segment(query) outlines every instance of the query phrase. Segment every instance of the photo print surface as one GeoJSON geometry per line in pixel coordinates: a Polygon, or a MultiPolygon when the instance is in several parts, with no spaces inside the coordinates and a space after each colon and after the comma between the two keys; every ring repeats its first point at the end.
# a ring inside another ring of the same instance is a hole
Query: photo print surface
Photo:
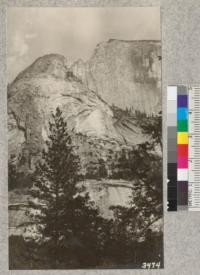
{"type": "Polygon", "coordinates": [[[162,189],[162,131],[160,11],[159,7],[94,7],[77,7],[75,8],[9,8],[7,14],[8,122],[9,154],[8,167],[9,215],[9,269],[98,269],[163,268],[163,212],[162,189]]]}

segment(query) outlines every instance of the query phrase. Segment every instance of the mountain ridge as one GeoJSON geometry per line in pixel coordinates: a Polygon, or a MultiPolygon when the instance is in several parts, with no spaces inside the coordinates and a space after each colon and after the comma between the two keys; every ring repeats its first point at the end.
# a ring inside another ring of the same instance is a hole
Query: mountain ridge
{"type": "MultiPolygon", "coordinates": [[[[80,133],[86,135],[92,143],[97,137],[103,141],[105,149],[111,146],[104,144],[112,140],[116,140],[117,146],[114,150],[119,150],[123,144],[132,146],[146,141],[149,138],[143,134],[138,122],[133,116],[127,115],[122,115],[120,119],[115,117],[115,113],[112,104],[120,109],[126,109],[118,103],[125,101],[122,105],[128,102],[134,103],[128,106],[134,111],[138,110],[148,114],[148,111],[153,110],[150,102],[159,104],[159,96],[155,95],[160,90],[158,86],[155,91],[151,91],[150,95],[146,94],[146,84],[144,83],[144,91],[141,82],[139,86],[141,90],[132,91],[129,86],[137,88],[136,82],[133,77],[135,73],[133,69],[139,64],[145,60],[152,60],[152,75],[149,76],[149,69],[144,69],[144,64],[138,67],[139,73],[143,73],[147,80],[150,79],[150,86],[155,87],[158,78],[156,74],[157,67],[153,67],[155,54],[159,53],[159,48],[155,47],[153,42],[140,41],[143,46],[144,52],[136,47],[138,43],[126,41],[127,46],[124,48],[121,41],[117,40],[102,42],[94,51],[93,56],[86,62],[80,59],[71,64],[63,55],[57,54],[50,54],[37,58],[29,67],[22,71],[8,87],[8,95],[9,155],[15,154],[19,159],[28,158],[25,162],[32,163],[32,159],[36,160],[48,135],[48,122],[51,114],[59,106],[63,112],[63,115],[67,122],[70,130],[74,129],[77,134],[80,133]],[[137,104],[138,100],[142,103],[142,107],[145,103],[148,109],[142,108],[137,104]],[[133,53],[135,59],[129,62],[130,53],[133,53]],[[120,90],[120,84],[125,88],[120,90]],[[119,63],[119,67],[114,66],[119,63]],[[136,61],[137,64],[131,65],[136,61]]],[[[85,147],[84,152],[87,156],[87,146],[84,141],[83,147],[85,147]]],[[[159,62],[155,65],[159,67],[159,62]]],[[[107,153],[102,152],[103,156],[107,153]]]]}
{"type": "Polygon", "coordinates": [[[161,49],[159,40],[136,40],[132,41],[126,40],[111,39],[102,42],[97,45],[91,57],[86,62],[80,58],[72,63],[70,60],[63,55],[57,54],[48,54],[38,58],[27,68],[20,73],[15,79],[14,82],[22,78],[39,77],[48,76],[52,75],[56,78],[65,79],[71,73],[85,85],[89,89],[94,91],[98,94],[107,102],[111,105],[113,104],[123,109],[127,107],[132,107],[137,110],[150,114],[159,112],[161,108],[161,67],[160,63],[161,57],[161,49]]]}

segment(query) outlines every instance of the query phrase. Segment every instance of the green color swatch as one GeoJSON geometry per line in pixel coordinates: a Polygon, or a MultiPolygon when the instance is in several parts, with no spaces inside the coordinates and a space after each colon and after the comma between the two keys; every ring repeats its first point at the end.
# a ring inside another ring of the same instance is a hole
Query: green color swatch
{"type": "Polygon", "coordinates": [[[178,120],[177,131],[180,132],[187,132],[188,130],[188,121],[186,120],[178,120]]]}

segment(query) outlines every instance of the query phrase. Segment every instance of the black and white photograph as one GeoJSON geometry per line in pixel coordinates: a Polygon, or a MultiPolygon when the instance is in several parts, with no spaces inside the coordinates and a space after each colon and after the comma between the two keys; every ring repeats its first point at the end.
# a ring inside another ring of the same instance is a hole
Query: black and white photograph
{"type": "Polygon", "coordinates": [[[163,239],[163,206],[162,133],[161,54],[160,7],[68,7],[64,8],[48,7],[10,7],[7,11],[7,88],[8,110],[8,184],[9,244],[9,270],[87,269],[163,269],[164,254],[163,239]]]}

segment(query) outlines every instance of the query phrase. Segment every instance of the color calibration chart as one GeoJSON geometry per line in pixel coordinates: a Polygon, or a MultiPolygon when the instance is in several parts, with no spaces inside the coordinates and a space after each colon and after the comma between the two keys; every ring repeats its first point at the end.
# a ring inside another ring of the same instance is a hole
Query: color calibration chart
{"type": "Polygon", "coordinates": [[[194,210],[200,211],[200,87],[189,87],[185,85],[179,85],[175,86],[168,86],[167,91],[167,163],[167,174],[168,180],[167,184],[168,198],[168,211],[175,211],[183,209],[194,210]]]}
{"type": "Polygon", "coordinates": [[[189,171],[188,175],[189,187],[188,185],[189,191],[189,210],[198,211],[200,210],[200,86],[198,87],[189,87],[189,93],[188,91],[189,97],[189,141],[189,158],[188,165],[189,163],[188,171],[189,171]]]}

